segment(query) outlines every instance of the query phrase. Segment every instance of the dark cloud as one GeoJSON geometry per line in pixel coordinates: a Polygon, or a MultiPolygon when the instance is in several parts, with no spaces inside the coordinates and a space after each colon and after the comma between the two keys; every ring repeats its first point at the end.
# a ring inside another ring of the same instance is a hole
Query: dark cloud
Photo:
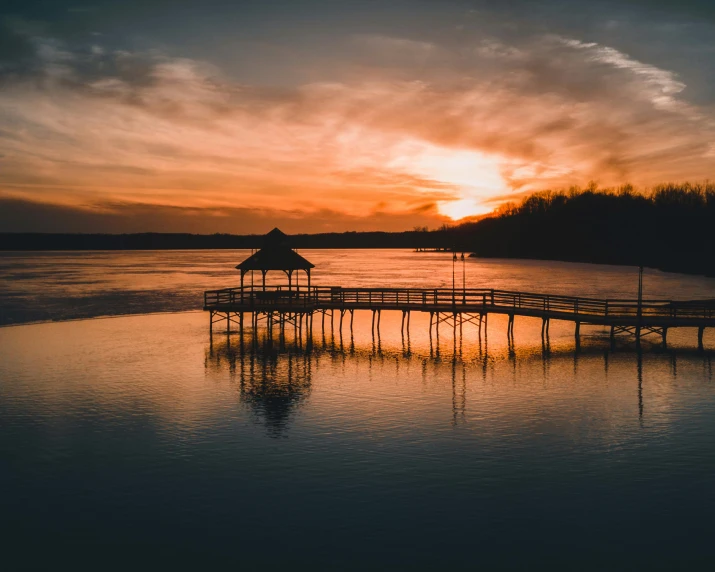
{"type": "Polygon", "coordinates": [[[437,227],[447,220],[436,213],[436,206],[432,204],[423,204],[408,212],[398,213],[376,211],[362,217],[327,209],[308,212],[242,208],[214,208],[172,207],[160,205],[116,203],[103,203],[90,208],[83,208],[40,203],[24,200],[0,198],[0,232],[95,233],[182,232],[206,234],[219,233],[245,234],[264,233],[276,226],[289,233],[310,232],[341,232],[347,229],[361,231],[383,230],[388,231],[410,230],[415,225],[437,227]]]}
{"type": "Polygon", "coordinates": [[[25,32],[17,32],[15,23],[0,21],[0,76],[6,84],[13,81],[25,81],[29,79],[46,80],[52,75],[53,82],[69,88],[83,89],[103,80],[115,80],[130,88],[138,88],[147,87],[155,83],[155,68],[163,59],[149,54],[139,54],[121,50],[108,51],[97,43],[67,44],[56,39],[39,36],[32,36],[25,32]]]}
{"type": "Polygon", "coordinates": [[[705,19],[711,22],[715,22],[715,4],[710,0],[625,0],[623,4],[647,11],[655,11],[667,14],[669,16],[679,16],[682,18],[694,18],[705,19]]]}
{"type": "Polygon", "coordinates": [[[30,37],[17,31],[11,22],[4,20],[0,18],[0,86],[5,85],[9,82],[41,71],[42,67],[37,54],[36,48],[33,44],[30,37]]]}
{"type": "Polygon", "coordinates": [[[96,47],[79,53],[75,52],[72,56],[72,77],[67,80],[68,84],[80,86],[94,83],[98,81],[110,79],[119,81],[126,85],[142,88],[156,84],[156,78],[154,73],[156,66],[156,61],[145,56],[122,51],[106,52],[100,48],[96,47]]]}
{"type": "Polygon", "coordinates": [[[0,21],[0,65],[4,65],[10,63],[22,62],[23,60],[32,59],[35,55],[35,50],[28,38],[15,31],[7,21],[0,21]]]}

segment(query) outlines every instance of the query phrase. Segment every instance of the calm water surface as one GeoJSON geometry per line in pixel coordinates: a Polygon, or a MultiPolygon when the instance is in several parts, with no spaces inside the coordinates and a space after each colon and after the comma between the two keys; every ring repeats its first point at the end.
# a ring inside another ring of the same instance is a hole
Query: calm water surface
{"type": "MultiPolygon", "coordinates": [[[[170,312],[201,309],[203,290],[239,286],[239,273],[234,267],[251,253],[245,250],[225,250],[189,251],[60,252],[21,253],[17,252],[0,252],[0,325],[20,323],[155,312],[170,312]]],[[[637,296],[637,268],[631,267],[536,261],[468,259],[456,262],[455,286],[482,287],[559,294],[617,298],[637,296]]],[[[450,253],[415,253],[408,250],[306,250],[300,252],[316,265],[313,273],[313,284],[365,287],[404,286],[431,287],[452,287],[452,257],[450,253]]],[[[645,270],[644,290],[647,297],[682,299],[715,298],[715,279],[645,270]]],[[[269,273],[268,280],[286,282],[283,273],[269,273]]]]}
{"type": "MultiPolygon", "coordinates": [[[[207,318],[201,311],[0,327],[0,489],[4,569],[150,569],[205,569],[228,565],[249,570],[482,569],[533,570],[673,570],[711,567],[715,508],[715,392],[711,351],[692,352],[694,332],[677,332],[668,351],[652,347],[637,355],[625,340],[611,352],[606,331],[586,327],[580,353],[574,351],[571,326],[554,322],[549,346],[541,347],[540,321],[517,318],[514,345],[507,345],[506,321],[494,316],[481,340],[474,325],[465,324],[461,333],[444,326],[438,339],[428,337],[427,317],[414,314],[410,336],[400,337],[399,314],[384,312],[380,336],[371,336],[370,313],[357,313],[353,331],[315,325],[313,339],[295,340],[292,329],[269,345],[262,330],[254,337],[208,335],[207,318]]],[[[81,302],[93,300],[99,314],[192,309],[204,288],[230,285],[240,253],[217,252],[216,259],[203,253],[50,254],[2,256],[3,310],[17,322],[38,316],[27,309],[34,298],[47,319],[82,316],[81,302]],[[197,255],[212,260],[196,265],[197,255]]],[[[468,285],[612,296],[634,295],[635,269],[531,262],[467,261],[468,285]]],[[[316,282],[344,284],[451,285],[451,258],[404,252],[305,252],[318,265],[316,282]],[[375,276],[364,275],[366,260],[375,268],[375,276]]],[[[713,297],[713,280],[648,272],[645,289],[654,297],[713,297]]]]}

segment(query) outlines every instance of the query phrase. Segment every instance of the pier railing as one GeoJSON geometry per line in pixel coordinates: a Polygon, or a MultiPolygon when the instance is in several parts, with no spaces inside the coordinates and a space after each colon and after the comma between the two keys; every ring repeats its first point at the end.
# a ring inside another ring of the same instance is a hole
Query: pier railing
{"type": "Polygon", "coordinates": [[[248,287],[207,291],[204,295],[204,309],[225,309],[230,307],[238,311],[250,311],[255,308],[275,309],[283,311],[352,308],[438,311],[477,312],[481,310],[490,311],[529,313],[536,315],[547,315],[569,314],[574,316],[615,317],[634,317],[640,314],[643,318],[661,317],[675,319],[715,319],[715,300],[676,301],[666,300],[644,300],[641,304],[631,299],[602,299],[531,293],[491,289],[454,289],[384,288],[352,288],[317,286],[288,289],[284,286],[248,287]]]}

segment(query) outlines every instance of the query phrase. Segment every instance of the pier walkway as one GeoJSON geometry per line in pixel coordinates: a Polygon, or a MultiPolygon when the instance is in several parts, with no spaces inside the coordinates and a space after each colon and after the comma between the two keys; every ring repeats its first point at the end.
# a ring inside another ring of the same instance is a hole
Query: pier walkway
{"type": "Polygon", "coordinates": [[[344,315],[349,314],[351,328],[354,310],[373,311],[373,329],[380,326],[380,311],[385,310],[403,311],[402,328],[409,328],[410,312],[430,313],[430,330],[446,320],[454,325],[469,322],[478,325],[480,334],[489,314],[501,314],[509,316],[507,334],[512,338],[515,315],[542,319],[542,336],[548,336],[550,320],[563,320],[575,323],[575,336],[578,343],[582,323],[610,327],[612,340],[617,333],[631,333],[639,344],[641,336],[652,334],[659,335],[666,344],[668,329],[679,327],[697,328],[698,347],[702,348],[704,328],[715,327],[715,300],[676,301],[658,300],[600,299],[486,289],[349,288],[334,286],[287,287],[262,285],[207,291],[204,295],[204,310],[210,312],[212,332],[214,323],[225,320],[228,333],[233,322],[243,332],[245,314],[250,315],[254,328],[261,319],[265,319],[271,332],[275,323],[282,327],[289,322],[300,328],[312,328],[313,314],[321,314],[323,323],[327,314],[331,318],[338,312],[342,329],[344,315]]]}

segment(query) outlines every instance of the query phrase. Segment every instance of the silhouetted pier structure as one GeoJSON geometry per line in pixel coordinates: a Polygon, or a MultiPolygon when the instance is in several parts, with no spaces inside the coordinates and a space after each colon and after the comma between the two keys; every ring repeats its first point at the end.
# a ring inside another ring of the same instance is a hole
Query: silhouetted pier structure
{"type": "Polygon", "coordinates": [[[409,331],[411,312],[421,312],[430,314],[430,334],[435,327],[438,336],[440,324],[446,322],[455,327],[468,323],[476,325],[480,336],[490,314],[508,315],[507,336],[513,341],[514,317],[519,316],[542,319],[541,338],[548,338],[551,319],[573,322],[576,345],[580,343],[581,325],[610,326],[611,342],[619,332],[632,334],[639,345],[642,336],[657,335],[666,345],[668,331],[673,328],[693,328],[697,330],[698,347],[702,349],[705,328],[715,327],[715,300],[694,301],[602,299],[475,288],[450,289],[400,288],[352,288],[340,286],[318,286],[310,284],[311,263],[286,246],[284,234],[275,228],[267,237],[267,246],[236,267],[241,270],[242,287],[208,291],[204,293],[204,310],[210,312],[211,333],[216,322],[225,322],[226,332],[230,333],[232,323],[242,334],[246,315],[250,317],[254,331],[260,321],[264,321],[270,336],[276,326],[281,332],[291,323],[300,335],[305,327],[312,334],[314,315],[319,314],[324,328],[326,315],[330,317],[331,325],[338,314],[340,332],[348,315],[351,330],[355,310],[372,311],[372,329],[379,331],[382,310],[402,311],[402,332],[409,331]],[[267,286],[264,275],[270,270],[280,270],[288,275],[289,285],[267,286]],[[253,270],[260,270],[262,274],[261,284],[244,285],[243,274],[253,270]],[[291,282],[291,278],[296,269],[305,271],[308,277],[306,285],[291,282]]]}

